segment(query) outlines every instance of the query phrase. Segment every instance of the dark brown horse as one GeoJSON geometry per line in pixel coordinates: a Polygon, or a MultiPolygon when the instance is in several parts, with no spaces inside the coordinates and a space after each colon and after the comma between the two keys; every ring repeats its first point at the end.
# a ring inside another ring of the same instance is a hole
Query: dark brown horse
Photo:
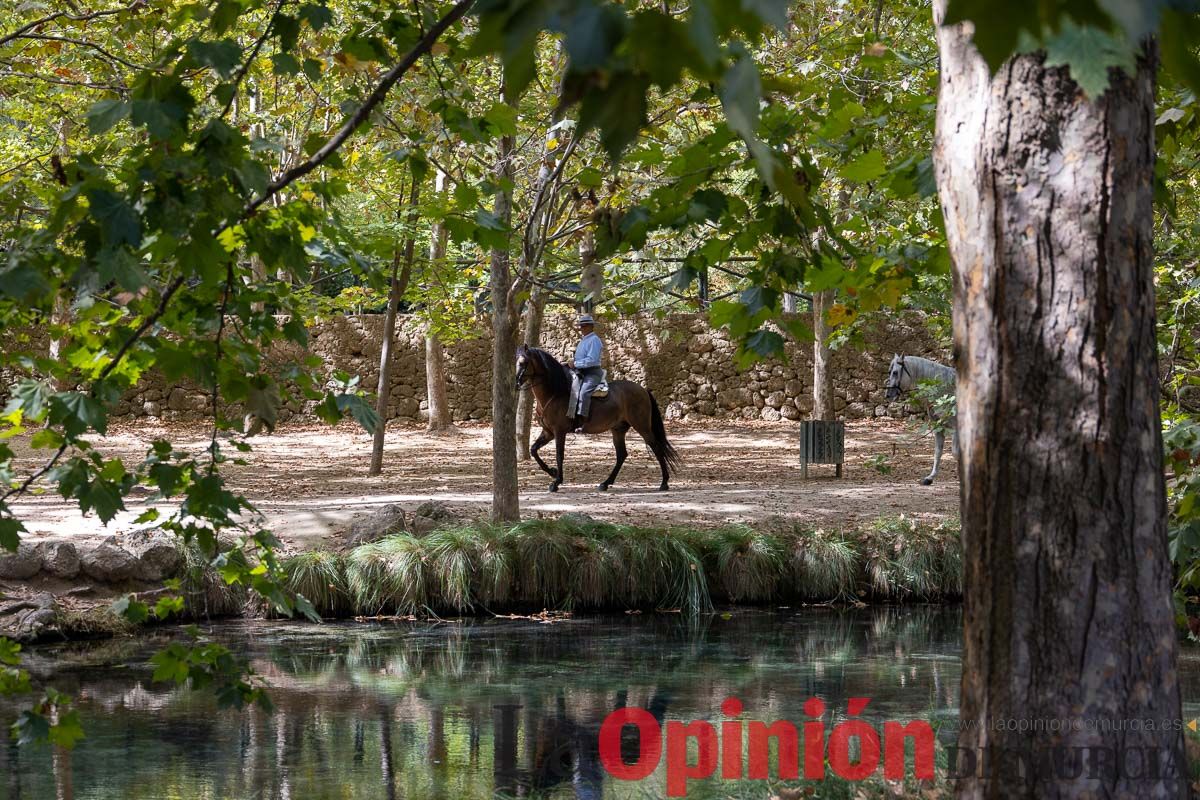
{"type": "MultiPolygon", "coordinates": [[[[592,399],[590,415],[584,426],[584,433],[601,433],[611,430],[616,454],[616,464],[607,478],[597,487],[604,492],[614,483],[627,456],[625,437],[631,427],[643,438],[660,465],[662,477],[659,491],[667,491],[670,475],[678,469],[680,456],[667,439],[662,416],[651,391],[632,381],[615,380],[608,382],[609,391],[606,397],[592,399]]],[[[519,388],[530,386],[536,400],[536,413],[543,430],[531,447],[530,454],[553,479],[548,491],[555,492],[563,481],[563,460],[566,435],[575,429],[575,421],[566,416],[572,381],[571,373],[548,352],[522,345],[517,350],[517,384],[519,388]],[[556,447],[556,470],[549,467],[538,454],[538,450],[553,439],[556,447]]]]}

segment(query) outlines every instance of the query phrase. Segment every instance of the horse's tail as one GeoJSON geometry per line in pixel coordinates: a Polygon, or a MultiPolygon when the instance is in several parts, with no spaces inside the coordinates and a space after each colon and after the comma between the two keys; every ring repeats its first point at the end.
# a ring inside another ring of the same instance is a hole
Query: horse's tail
{"type": "Polygon", "coordinates": [[[665,429],[664,421],[653,393],[648,388],[647,391],[650,401],[651,425],[654,441],[650,446],[651,451],[665,462],[669,473],[673,475],[677,473],[682,463],[682,458],[678,452],[668,440],[665,429]]]}

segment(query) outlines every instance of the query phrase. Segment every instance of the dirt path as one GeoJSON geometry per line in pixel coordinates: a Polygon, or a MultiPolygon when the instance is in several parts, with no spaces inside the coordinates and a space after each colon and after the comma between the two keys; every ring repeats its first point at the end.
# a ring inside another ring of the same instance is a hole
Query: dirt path
{"type": "MultiPolygon", "coordinates": [[[[796,447],[798,425],[775,423],[672,424],[667,431],[684,458],[685,467],[666,494],[655,491],[659,474],[653,458],[630,438],[630,456],[614,489],[604,494],[595,489],[614,463],[610,437],[572,437],[566,449],[567,484],[555,495],[545,491],[550,479],[531,461],[521,463],[521,508],[526,517],[581,511],[601,519],[646,524],[753,522],[778,515],[820,525],[848,526],[890,513],[942,519],[957,513],[958,489],[955,465],[947,453],[938,484],[927,488],[916,483],[931,466],[932,441],[901,423],[890,421],[848,424],[846,477],[834,480],[832,467],[811,467],[809,482],[801,481],[796,447]],[[884,476],[867,464],[867,458],[885,455],[892,470],[884,476]]],[[[244,466],[228,466],[229,483],[248,497],[264,516],[263,522],[291,547],[311,547],[344,529],[354,516],[391,502],[411,506],[438,499],[467,516],[485,516],[490,505],[491,429],[485,426],[461,427],[447,434],[431,435],[414,428],[389,428],[383,475],[367,477],[370,437],[355,425],[344,423],[336,428],[313,425],[287,425],[270,436],[257,438],[244,466]]],[[[95,537],[132,528],[135,517],[147,507],[143,499],[130,501],[128,510],[105,529],[94,516],[82,517],[74,506],[53,493],[25,498],[14,507],[35,538],[95,537]]],[[[199,453],[207,446],[208,432],[199,426],[156,426],[117,424],[97,446],[133,466],[142,459],[154,438],[169,438],[180,448],[199,453]]],[[[39,454],[17,440],[19,476],[38,464],[39,454]]]]}

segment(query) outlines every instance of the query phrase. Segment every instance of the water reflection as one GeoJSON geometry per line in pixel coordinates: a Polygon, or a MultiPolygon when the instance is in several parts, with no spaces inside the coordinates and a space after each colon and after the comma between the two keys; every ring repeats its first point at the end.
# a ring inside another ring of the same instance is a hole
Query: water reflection
{"type": "MultiPolygon", "coordinates": [[[[820,695],[835,715],[844,713],[849,696],[872,698],[866,716],[875,719],[952,719],[959,692],[960,616],[956,608],[912,607],[839,611],[824,609],[745,611],[707,618],[698,627],[667,615],[588,618],[552,625],[508,621],[391,625],[256,623],[214,626],[207,633],[248,656],[271,684],[276,713],[220,711],[208,696],[153,683],[145,658],[164,642],[162,638],[37,649],[30,664],[37,676],[78,697],[87,735],[66,761],[45,749],[0,748],[0,768],[8,798],[51,798],[73,791],[75,798],[455,798],[512,797],[593,798],[623,796],[638,788],[606,778],[598,760],[597,738],[602,720],[624,705],[646,708],[659,720],[720,719],[720,702],[733,695],[745,704],[744,720],[801,720],[804,699],[820,695]]],[[[633,762],[638,742],[631,728],[621,745],[633,762]]],[[[11,718],[11,707],[0,706],[0,715],[11,718]]],[[[661,774],[647,780],[661,788],[661,774]]]]}

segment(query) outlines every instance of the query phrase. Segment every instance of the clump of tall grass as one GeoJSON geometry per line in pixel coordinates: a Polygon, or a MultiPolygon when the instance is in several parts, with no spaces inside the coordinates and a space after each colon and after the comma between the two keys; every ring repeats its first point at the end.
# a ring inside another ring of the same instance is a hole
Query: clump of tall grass
{"type": "Polygon", "coordinates": [[[353,606],[348,588],[343,556],[327,550],[312,550],[293,555],[283,560],[281,567],[285,577],[286,588],[305,597],[322,617],[338,617],[350,612],[353,606]]]}
{"type": "Polygon", "coordinates": [[[423,541],[407,534],[398,534],[350,550],[346,560],[346,583],[356,608],[360,613],[369,614],[389,613],[409,614],[427,607],[428,600],[423,541]]]}
{"type": "Polygon", "coordinates": [[[640,608],[644,607],[678,609],[690,613],[699,613],[712,607],[703,553],[694,532],[629,526],[618,526],[615,531],[620,561],[617,602],[610,605],[625,603],[627,607],[640,608]]]}
{"type": "Polygon", "coordinates": [[[822,529],[808,530],[801,529],[796,531],[796,536],[791,555],[791,562],[793,581],[791,588],[800,597],[810,600],[847,600],[855,597],[860,561],[859,547],[840,532],[830,532],[822,529]]]}
{"type": "Polygon", "coordinates": [[[881,517],[867,528],[865,538],[867,545],[865,556],[866,569],[873,591],[880,596],[901,598],[909,596],[927,597],[942,594],[947,581],[945,562],[947,550],[946,537],[908,517],[881,517]]]}
{"type": "Polygon", "coordinates": [[[184,601],[186,615],[192,618],[203,619],[241,614],[247,604],[248,592],[241,583],[227,583],[196,541],[185,542],[181,539],[178,544],[181,556],[181,567],[179,575],[180,593],[184,601]]]}
{"type": "Polygon", "coordinates": [[[712,578],[731,602],[759,602],[768,600],[775,596],[786,572],[785,548],[779,539],[772,534],[753,530],[745,525],[734,525],[700,533],[696,537],[701,543],[712,578]]]}

